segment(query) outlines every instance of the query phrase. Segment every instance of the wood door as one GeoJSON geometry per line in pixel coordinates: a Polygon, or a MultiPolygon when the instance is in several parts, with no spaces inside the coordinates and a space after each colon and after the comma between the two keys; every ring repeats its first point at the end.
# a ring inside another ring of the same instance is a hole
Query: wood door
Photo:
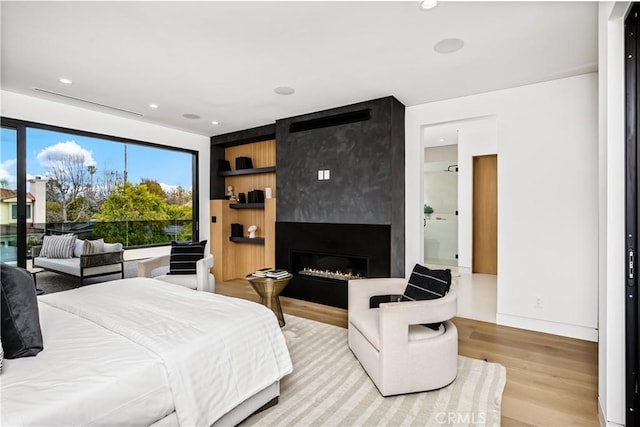
{"type": "Polygon", "coordinates": [[[473,156],[473,234],[472,273],[497,274],[497,155],[473,156]]]}

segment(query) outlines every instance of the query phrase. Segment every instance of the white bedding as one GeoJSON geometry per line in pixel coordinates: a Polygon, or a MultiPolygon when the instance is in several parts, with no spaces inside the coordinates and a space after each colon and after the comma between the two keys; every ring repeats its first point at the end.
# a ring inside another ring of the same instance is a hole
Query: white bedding
{"type": "Polygon", "coordinates": [[[95,425],[126,425],[132,420],[138,420],[140,425],[148,425],[174,410],[174,406],[166,374],[161,359],[142,347],[133,344],[127,339],[104,329],[91,322],[44,304],[38,304],[45,351],[36,356],[4,361],[3,372],[0,379],[2,385],[1,406],[2,426],[95,425]]]}
{"type": "MultiPolygon", "coordinates": [[[[275,317],[271,311],[259,304],[209,293],[198,292],[152,279],[135,278],[97,284],[65,292],[38,297],[43,314],[54,308],[65,310],[95,324],[111,330],[110,334],[135,343],[133,354],[146,354],[147,364],[156,365],[160,359],[166,374],[156,372],[145,376],[167,378],[176,412],[181,425],[209,425],[244,400],[292,371],[291,362],[285,342],[275,317]]],[[[29,408],[38,407],[39,401],[31,400],[27,384],[7,384],[7,376],[14,365],[28,359],[19,359],[15,361],[6,361],[6,369],[2,375],[2,409],[3,425],[9,425],[11,419],[5,424],[5,411],[13,416],[27,398],[29,408]],[[22,396],[6,396],[11,391],[22,396]]],[[[116,378],[120,376],[123,360],[113,360],[107,351],[104,358],[97,359],[116,378]]],[[[45,350],[32,360],[45,359],[49,350],[44,326],[45,350]]],[[[137,418],[127,418],[126,424],[150,424],[137,418]]],[[[104,381],[104,371],[94,376],[97,382],[104,381]]],[[[62,424],[92,424],[86,422],[62,424]]],[[[167,412],[165,408],[153,411],[167,412]]],[[[130,389],[128,385],[119,390],[130,389]]],[[[153,402],[158,408],[163,405],[153,402]]],[[[51,419],[45,424],[52,424],[51,419]]]]}

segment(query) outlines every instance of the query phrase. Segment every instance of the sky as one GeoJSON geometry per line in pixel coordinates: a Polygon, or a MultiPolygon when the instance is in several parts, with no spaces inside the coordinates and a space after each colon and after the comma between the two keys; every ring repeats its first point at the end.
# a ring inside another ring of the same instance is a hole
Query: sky
{"type": "MultiPolygon", "coordinates": [[[[37,176],[46,177],[49,163],[64,153],[81,156],[86,166],[96,166],[96,176],[101,176],[103,172],[116,170],[122,174],[124,170],[124,158],[125,144],[78,135],[28,128],[27,133],[27,179],[37,176]]],[[[192,154],[127,143],[127,159],[128,181],[135,184],[146,178],[158,181],[165,190],[181,186],[188,191],[192,189],[192,154]]],[[[16,146],[16,131],[12,129],[2,128],[0,152],[0,179],[8,179],[10,188],[15,189],[17,159],[16,146]]]]}

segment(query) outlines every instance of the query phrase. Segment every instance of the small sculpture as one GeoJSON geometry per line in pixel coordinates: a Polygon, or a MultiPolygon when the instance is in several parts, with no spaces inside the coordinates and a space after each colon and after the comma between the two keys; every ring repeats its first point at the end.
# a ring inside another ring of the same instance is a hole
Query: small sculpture
{"type": "Polygon", "coordinates": [[[256,232],[258,228],[256,225],[252,225],[248,227],[249,234],[249,238],[255,238],[256,236],[256,232]]]}
{"type": "Polygon", "coordinates": [[[233,188],[230,184],[227,188],[227,192],[226,195],[229,200],[234,201],[236,200],[236,198],[233,192],[233,188]]]}

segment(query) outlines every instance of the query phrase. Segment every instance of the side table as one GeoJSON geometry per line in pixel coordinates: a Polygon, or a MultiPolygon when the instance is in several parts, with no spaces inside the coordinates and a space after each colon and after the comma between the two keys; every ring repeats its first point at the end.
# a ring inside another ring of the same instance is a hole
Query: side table
{"type": "Polygon", "coordinates": [[[38,288],[37,285],[37,277],[36,275],[41,272],[45,271],[45,268],[34,267],[32,268],[28,268],[27,271],[32,275],[36,292],[36,295],[42,295],[44,292],[44,290],[38,288]]]}
{"type": "Polygon", "coordinates": [[[291,278],[291,276],[280,279],[257,277],[249,275],[246,278],[260,297],[259,302],[272,310],[275,314],[281,327],[285,326],[285,322],[279,298],[280,293],[285,289],[291,278]]]}

